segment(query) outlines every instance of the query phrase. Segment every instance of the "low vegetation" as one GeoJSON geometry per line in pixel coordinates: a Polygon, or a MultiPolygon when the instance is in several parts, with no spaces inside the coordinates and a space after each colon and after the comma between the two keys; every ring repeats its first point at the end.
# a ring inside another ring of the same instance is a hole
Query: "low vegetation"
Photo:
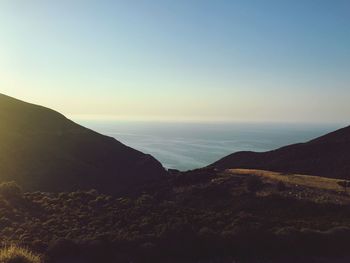
{"type": "Polygon", "coordinates": [[[262,180],[258,177],[254,176],[249,176],[246,181],[246,185],[248,192],[255,193],[263,188],[263,184],[262,180]]]}
{"type": "MultiPolygon", "coordinates": [[[[246,174],[220,173],[210,170],[199,170],[170,176],[168,180],[143,187],[127,196],[111,196],[100,193],[95,190],[57,193],[32,192],[24,193],[13,183],[0,185],[0,235],[3,254],[22,255],[25,259],[21,261],[0,261],[5,263],[10,262],[39,262],[40,258],[34,254],[28,253],[17,247],[25,247],[41,255],[42,262],[48,263],[63,262],[209,262],[229,262],[240,259],[253,261],[267,259],[275,260],[296,255],[303,257],[319,256],[332,258],[350,256],[347,245],[350,241],[350,200],[347,194],[343,192],[283,183],[261,176],[246,174]]],[[[300,258],[294,262],[302,262],[300,258]]]]}
{"type": "Polygon", "coordinates": [[[15,246],[11,246],[7,247],[0,250],[0,262],[3,263],[41,263],[41,259],[39,255],[35,254],[27,249],[15,246]]]}

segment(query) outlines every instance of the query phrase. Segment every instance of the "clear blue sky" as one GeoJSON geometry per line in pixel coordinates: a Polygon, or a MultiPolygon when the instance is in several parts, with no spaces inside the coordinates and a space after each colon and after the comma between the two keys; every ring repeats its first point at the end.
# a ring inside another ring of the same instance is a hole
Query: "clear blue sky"
{"type": "Polygon", "coordinates": [[[213,120],[268,121],[348,122],[350,109],[350,1],[346,0],[210,0],[150,0],[146,1],[68,0],[0,0],[0,92],[56,109],[67,115],[78,115],[117,118],[152,120],[213,120]]]}

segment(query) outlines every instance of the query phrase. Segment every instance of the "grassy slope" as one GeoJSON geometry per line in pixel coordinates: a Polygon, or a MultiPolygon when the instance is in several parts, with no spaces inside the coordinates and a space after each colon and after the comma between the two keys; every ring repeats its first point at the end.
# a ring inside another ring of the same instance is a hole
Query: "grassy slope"
{"type": "Polygon", "coordinates": [[[227,172],[229,173],[243,175],[254,175],[258,176],[275,181],[279,181],[287,184],[288,185],[296,185],[315,188],[321,190],[328,190],[340,192],[344,191],[344,187],[340,186],[338,183],[343,180],[328,178],[324,177],[307,175],[293,174],[287,174],[269,171],[252,169],[228,169],[227,172]]]}

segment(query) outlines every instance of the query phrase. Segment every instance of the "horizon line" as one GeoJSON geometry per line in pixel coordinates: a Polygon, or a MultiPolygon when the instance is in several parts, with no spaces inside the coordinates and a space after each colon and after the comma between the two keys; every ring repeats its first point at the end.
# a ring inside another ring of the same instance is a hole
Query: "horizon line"
{"type": "Polygon", "coordinates": [[[176,116],[171,117],[151,116],[133,116],[119,115],[97,114],[66,114],[67,118],[76,121],[96,121],[137,122],[143,122],[166,123],[204,123],[227,124],[233,123],[248,124],[283,124],[294,125],[292,124],[301,125],[334,125],[349,126],[350,122],[342,121],[323,121],[325,122],[317,121],[293,120],[277,120],[269,119],[271,120],[251,119],[234,119],[227,117],[219,117],[207,118],[192,116],[194,117],[176,116]]]}

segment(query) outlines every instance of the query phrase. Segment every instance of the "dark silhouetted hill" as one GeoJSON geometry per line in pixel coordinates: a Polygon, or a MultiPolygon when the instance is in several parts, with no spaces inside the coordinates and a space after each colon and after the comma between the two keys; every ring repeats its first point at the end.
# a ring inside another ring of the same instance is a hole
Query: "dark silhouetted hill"
{"type": "Polygon", "coordinates": [[[0,94],[0,181],[14,180],[23,186],[25,190],[58,191],[66,191],[95,188],[110,193],[116,193],[125,189],[130,186],[144,183],[161,178],[165,172],[161,164],[151,156],[144,154],[125,145],[110,137],[104,136],[81,126],[71,121],[62,115],[52,110],[39,106],[31,104],[0,94]]]}
{"type": "Polygon", "coordinates": [[[209,166],[220,169],[239,168],[259,169],[275,171],[287,173],[296,173],[309,174],[335,178],[350,178],[350,126],[349,126],[305,143],[301,143],[288,146],[275,150],[261,153],[253,152],[237,152],[221,159],[209,166]]]}

